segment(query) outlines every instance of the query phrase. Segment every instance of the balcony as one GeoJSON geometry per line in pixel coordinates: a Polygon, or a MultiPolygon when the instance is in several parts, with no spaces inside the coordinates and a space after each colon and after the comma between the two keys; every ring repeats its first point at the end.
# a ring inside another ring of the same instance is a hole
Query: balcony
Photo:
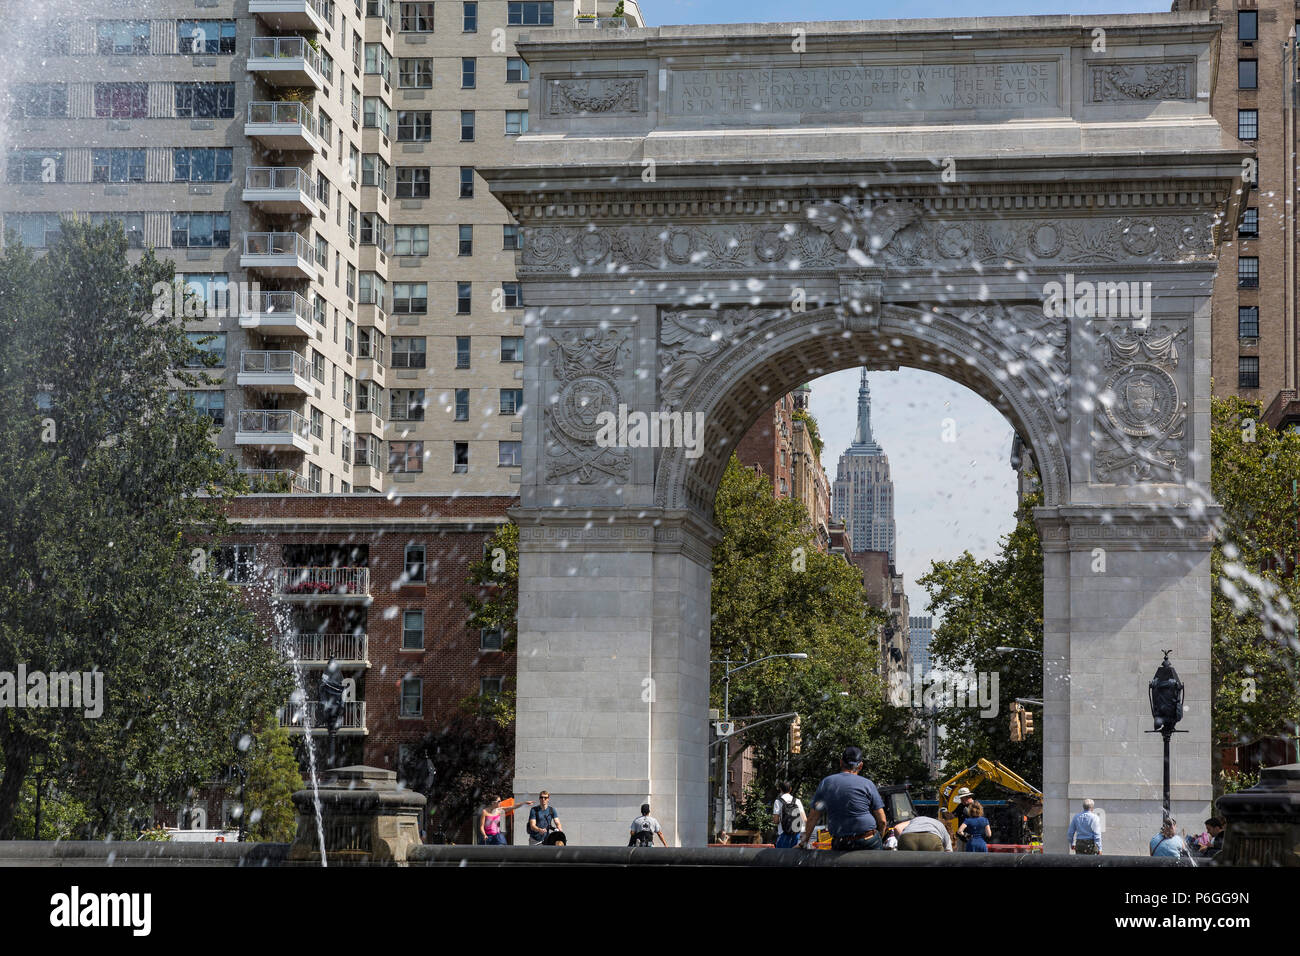
{"type": "Polygon", "coordinates": [[[266,335],[285,336],[303,335],[309,337],[315,336],[311,306],[305,297],[295,292],[287,291],[274,291],[259,294],[253,297],[250,310],[240,312],[240,328],[256,330],[266,335]]]}
{"type": "Polygon", "coordinates": [[[263,22],[277,30],[303,30],[320,33],[325,32],[329,23],[327,15],[326,0],[249,0],[249,13],[260,17],[263,22]]]}
{"type": "Polygon", "coordinates": [[[239,469],[239,473],[247,479],[250,485],[250,493],[262,494],[309,493],[311,489],[307,477],[292,470],[284,469],[239,469]]]}
{"type": "Polygon", "coordinates": [[[268,148],[284,150],[303,150],[320,151],[325,147],[317,136],[315,120],[309,107],[302,103],[294,101],[257,101],[248,103],[245,131],[246,136],[257,139],[268,148]]]}
{"type": "Polygon", "coordinates": [[[304,357],[293,351],[256,351],[246,350],[241,353],[237,382],[239,386],[256,388],[268,392],[286,392],[310,396],[314,394],[308,363],[304,357]]]}
{"type": "MultiPolygon", "coordinates": [[[[296,703],[290,703],[279,709],[277,716],[280,726],[292,733],[300,734],[306,732],[306,728],[309,724],[313,735],[327,735],[327,729],[324,725],[324,716],[320,701],[309,700],[296,703]]],[[[338,731],[339,735],[363,735],[367,734],[366,721],[366,701],[352,701],[343,703],[342,721],[338,731]]]]}
{"type": "Polygon", "coordinates": [[[369,593],[369,569],[364,567],[296,567],[275,568],[275,593],[282,601],[298,603],[370,604],[372,599],[369,593]]]}
{"type": "Polygon", "coordinates": [[[379,409],[372,403],[363,407],[359,403],[356,409],[354,419],[354,430],[360,434],[371,434],[382,437],[384,433],[385,421],[379,409]]]}
{"type": "Polygon", "coordinates": [[[614,18],[613,13],[618,5],[617,0],[576,0],[574,7],[574,28],[622,29],[630,27],[644,27],[645,23],[636,0],[623,0],[623,16],[614,18]]]}
{"type": "Polygon", "coordinates": [[[310,244],[306,238],[294,232],[269,232],[265,233],[244,233],[240,268],[257,270],[265,275],[310,280],[316,277],[315,258],[310,244]]]}
{"type": "Polygon", "coordinates": [[[267,83],[274,86],[302,87],[310,86],[318,90],[324,87],[323,69],[320,54],[301,36],[275,37],[252,37],[249,57],[247,61],[247,71],[258,75],[267,83]]]}
{"type": "Polygon", "coordinates": [[[312,668],[324,668],[332,659],[345,668],[370,668],[368,656],[368,636],[364,633],[294,633],[282,637],[283,646],[302,666],[312,668]]]}
{"type": "Polygon", "coordinates": [[[236,435],[236,445],[307,452],[311,450],[310,422],[297,412],[286,410],[261,410],[243,409],[239,413],[236,435]]]}
{"type": "Polygon", "coordinates": [[[267,212],[316,216],[316,194],[307,172],[297,167],[257,167],[247,167],[242,197],[245,202],[253,203],[267,212]]]}

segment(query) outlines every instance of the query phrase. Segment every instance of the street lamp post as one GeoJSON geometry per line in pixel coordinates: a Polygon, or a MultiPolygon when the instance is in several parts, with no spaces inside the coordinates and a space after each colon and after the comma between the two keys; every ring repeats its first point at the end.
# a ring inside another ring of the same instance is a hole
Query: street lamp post
{"type": "MultiPolygon", "coordinates": [[[[783,658],[797,660],[807,659],[809,654],[801,652],[768,655],[755,660],[741,663],[739,666],[732,668],[730,658],[725,658],[721,661],[712,661],[711,663],[724,665],[724,697],[723,722],[729,722],[729,685],[731,674],[770,659],[783,658]]],[[[722,749],[721,804],[719,815],[719,832],[726,831],[726,805],[728,789],[730,744],[729,738],[722,749]]]]}
{"type": "Polygon", "coordinates": [[[1179,732],[1175,728],[1183,713],[1184,687],[1168,658],[1170,650],[1163,650],[1163,660],[1149,684],[1149,701],[1155,728],[1147,733],[1161,733],[1163,740],[1163,819],[1167,821],[1170,817],[1170,743],[1172,734],[1179,732]]]}

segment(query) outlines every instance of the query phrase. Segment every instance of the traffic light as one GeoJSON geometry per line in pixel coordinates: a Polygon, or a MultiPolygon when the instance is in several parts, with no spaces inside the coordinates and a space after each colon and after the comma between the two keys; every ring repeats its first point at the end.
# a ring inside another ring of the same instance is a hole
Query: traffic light
{"type": "Polygon", "coordinates": [[[1032,713],[1026,708],[1022,708],[1022,714],[1023,734],[1026,738],[1032,734],[1034,730],[1033,718],[1032,713]]]}
{"type": "Polygon", "coordinates": [[[799,754],[801,750],[802,737],[801,736],[801,725],[799,716],[796,714],[790,726],[789,735],[789,749],[791,754],[799,754]]]}
{"type": "Polygon", "coordinates": [[[1017,702],[1012,702],[1010,706],[1010,740],[1013,742],[1021,742],[1024,738],[1021,719],[1021,705],[1017,702]]]}

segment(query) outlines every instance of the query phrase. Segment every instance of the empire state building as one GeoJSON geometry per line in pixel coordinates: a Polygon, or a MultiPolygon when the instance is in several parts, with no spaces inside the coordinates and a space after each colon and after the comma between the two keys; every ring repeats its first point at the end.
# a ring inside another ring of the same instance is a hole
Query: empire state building
{"type": "Polygon", "coordinates": [[[851,546],[855,552],[870,551],[888,551],[890,564],[895,564],[894,492],[888,457],[872,437],[870,418],[871,399],[866,370],[863,368],[858,396],[857,428],[853,443],[839,458],[837,475],[833,488],[833,513],[837,520],[847,520],[851,533],[851,546]]]}

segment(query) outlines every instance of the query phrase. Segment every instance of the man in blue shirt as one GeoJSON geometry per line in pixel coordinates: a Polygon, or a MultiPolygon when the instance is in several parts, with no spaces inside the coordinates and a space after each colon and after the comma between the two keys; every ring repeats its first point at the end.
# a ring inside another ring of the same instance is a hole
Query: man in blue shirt
{"type": "Polygon", "coordinates": [[[1073,817],[1066,838],[1078,855],[1102,855],[1101,824],[1099,816],[1093,812],[1095,805],[1093,799],[1085,799],[1082,804],[1083,810],[1073,817]]]}
{"type": "Polygon", "coordinates": [[[862,753],[858,747],[850,746],[842,753],[840,772],[826,777],[820,783],[812,799],[805,829],[798,846],[806,847],[822,814],[828,819],[826,825],[832,837],[832,849],[839,851],[882,849],[882,835],[887,826],[883,800],[872,780],[861,777],[862,753]]]}

